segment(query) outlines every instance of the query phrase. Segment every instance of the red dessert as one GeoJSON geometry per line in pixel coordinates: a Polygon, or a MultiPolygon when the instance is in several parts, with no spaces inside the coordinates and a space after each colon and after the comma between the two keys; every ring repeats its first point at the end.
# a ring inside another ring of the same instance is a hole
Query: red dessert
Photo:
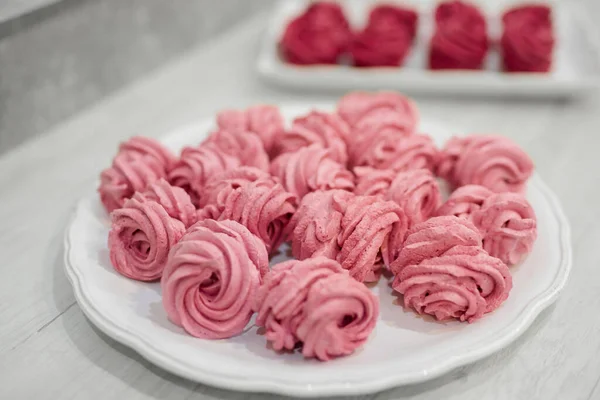
{"type": "Polygon", "coordinates": [[[333,159],[341,164],[346,165],[348,158],[346,140],[349,135],[349,125],[336,113],[329,113],[313,110],[305,115],[294,119],[292,127],[278,137],[276,147],[278,155],[283,153],[294,152],[302,148],[314,144],[318,144],[330,150],[330,154],[333,159]]]}
{"type": "Polygon", "coordinates": [[[430,68],[435,70],[446,69],[481,69],[489,47],[486,21],[484,16],[478,8],[473,5],[460,1],[449,1],[439,4],[435,12],[435,31],[431,41],[429,57],[430,68]]]}
{"type": "Polygon", "coordinates": [[[375,327],[379,312],[379,300],[365,286],[351,279],[347,272],[336,262],[323,257],[315,257],[302,261],[292,260],[276,265],[265,277],[263,283],[254,299],[253,308],[257,313],[256,325],[265,328],[265,335],[274,350],[292,350],[301,345],[304,357],[327,361],[334,358],[351,354],[364,343],[375,327]]]}
{"type": "Polygon", "coordinates": [[[351,42],[352,35],[349,24],[340,5],[332,2],[315,2],[310,5],[305,12],[291,21],[288,25],[280,41],[280,48],[282,55],[288,62],[301,65],[320,64],[335,64],[340,56],[348,50],[351,42]]]}
{"type": "Polygon", "coordinates": [[[222,152],[214,143],[204,143],[197,147],[186,147],[182,150],[180,158],[168,175],[171,185],[181,187],[189,194],[194,205],[198,206],[204,191],[203,187],[212,177],[222,172],[236,168],[240,166],[240,159],[222,152]]]}
{"type": "Polygon", "coordinates": [[[543,5],[527,5],[510,9],[502,16],[503,32],[501,43],[504,70],[508,72],[548,72],[551,67],[555,42],[550,7],[543,5]]]}
{"type": "Polygon", "coordinates": [[[453,137],[448,141],[439,155],[436,170],[437,175],[445,179],[454,187],[458,187],[471,184],[484,186],[494,192],[516,192],[521,193],[525,191],[527,181],[533,173],[534,165],[529,155],[510,139],[499,135],[471,135],[462,137],[453,137]]]}
{"type": "Polygon", "coordinates": [[[370,10],[368,25],[372,27],[378,27],[382,29],[386,29],[391,26],[401,26],[406,29],[412,42],[416,36],[418,21],[418,15],[416,11],[410,8],[403,7],[392,4],[381,4],[370,10]]]}
{"type": "Polygon", "coordinates": [[[367,26],[354,36],[351,51],[353,59],[355,65],[361,67],[386,66],[401,66],[409,52],[416,33],[416,28],[418,16],[415,11],[408,9],[391,5],[380,5],[371,10],[367,26]]]}

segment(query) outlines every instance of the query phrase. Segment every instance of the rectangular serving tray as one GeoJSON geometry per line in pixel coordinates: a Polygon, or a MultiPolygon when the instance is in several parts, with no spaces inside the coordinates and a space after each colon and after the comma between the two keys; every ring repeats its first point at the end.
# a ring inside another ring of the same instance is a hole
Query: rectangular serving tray
{"type": "MultiPolygon", "coordinates": [[[[358,68],[345,65],[329,65],[299,66],[287,63],[280,57],[277,46],[279,39],[289,20],[300,13],[307,6],[308,0],[285,0],[277,3],[262,40],[256,65],[258,74],[266,81],[286,87],[305,90],[335,91],[392,89],[417,94],[506,96],[511,97],[573,97],[583,95],[600,87],[600,41],[590,19],[580,4],[572,1],[551,1],[557,35],[553,70],[547,74],[531,73],[505,73],[500,70],[500,58],[497,46],[492,45],[486,61],[485,69],[480,71],[431,71],[426,68],[427,49],[432,30],[432,16],[436,1],[425,0],[401,3],[413,6],[420,12],[420,21],[416,42],[403,67],[358,68]]],[[[500,14],[512,2],[502,1],[478,1],[488,18],[490,37],[495,41],[500,35],[500,14]]],[[[349,0],[342,3],[353,26],[360,28],[373,1],[349,0]]]]}

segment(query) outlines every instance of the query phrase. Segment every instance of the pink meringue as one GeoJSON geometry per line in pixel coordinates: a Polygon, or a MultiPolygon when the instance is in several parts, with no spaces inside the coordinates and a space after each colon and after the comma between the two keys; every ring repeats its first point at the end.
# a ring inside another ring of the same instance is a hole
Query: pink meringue
{"type": "Polygon", "coordinates": [[[242,224],[252,233],[258,236],[265,244],[269,253],[277,250],[280,245],[286,238],[286,229],[289,222],[296,209],[297,201],[295,195],[286,191],[282,185],[269,178],[246,183],[238,188],[234,188],[230,185],[224,186],[216,196],[216,202],[208,205],[203,209],[200,217],[218,220],[233,220],[242,224]]]}
{"type": "Polygon", "coordinates": [[[385,264],[389,264],[394,258],[404,240],[407,229],[408,221],[403,211],[395,202],[385,201],[373,196],[356,196],[349,199],[341,223],[341,231],[338,237],[338,244],[341,248],[337,258],[344,269],[349,270],[351,276],[360,282],[376,280],[381,266],[382,259],[385,264]]]}
{"type": "Polygon", "coordinates": [[[337,110],[339,114],[352,128],[364,118],[376,111],[384,109],[392,110],[403,118],[404,131],[411,132],[415,130],[419,120],[419,115],[418,110],[414,102],[409,98],[398,93],[385,91],[372,93],[356,91],[343,96],[338,103],[337,110]]]}
{"type": "Polygon", "coordinates": [[[336,357],[352,354],[357,348],[364,344],[375,327],[379,313],[379,300],[365,286],[343,273],[338,273],[317,281],[312,286],[308,294],[304,307],[304,318],[300,321],[296,330],[296,335],[303,344],[302,352],[305,357],[326,361],[336,357]]]}
{"type": "Polygon", "coordinates": [[[318,144],[329,150],[331,158],[343,165],[347,165],[348,157],[345,140],[349,135],[349,128],[345,121],[336,114],[328,113],[317,111],[311,111],[309,114],[295,119],[291,129],[280,136],[276,145],[278,154],[293,152],[312,144],[318,144]]]}
{"type": "Polygon", "coordinates": [[[375,327],[379,312],[378,299],[363,285],[350,278],[337,262],[323,257],[315,257],[303,261],[293,260],[276,265],[266,276],[254,303],[254,309],[257,313],[256,325],[266,328],[265,336],[275,350],[293,350],[299,342],[302,346],[302,352],[305,357],[313,357],[323,361],[353,353],[360,346],[364,344],[375,327]]]}
{"type": "Polygon", "coordinates": [[[183,188],[190,196],[194,205],[199,206],[203,194],[203,188],[207,181],[216,175],[225,171],[236,168],[240,165],[239,159],[230,155],[224,153],[211,143],[207,143],[197,147],[185,147],[181,153],[181,157],[169,175],[169,180],[172,185],[183,188]]]}
{"type": "Polygon", "coordinates": [[[409,230],[401,250],[390,266],[391,271],[396,275],[396,282],[398,276],[407,265],[418,265],[421,261],[439,256],[455,246],[470,246],[481,247],[482,239],[478,229],[468,220],[451,216],[442,216],[440,217],[434,217],[414,226],[409,230]]]}
{"type": "Polygon", "coordinates": [[[185,232],[185,226],[181,221],[168,215],[167,211],[159,204],[153,201],[140,201],[136,199],[130,199],[125,203],[124,207],[111,212],[112,227],[109,233],[108,244],[111,262],[114,268],[123,275],[132,279],[144,281],[154,281],[161,277],[170,250],[179,240],[185,232]]]}
{"type": "Polygon", "coordinates": [[[445,144],[442,150],[440,151],[435,171],[436,175],[448,181],[453,184],[456,184],[454,176],[455,166],[463,151],[466,139],[463,137],[452,136],[445,144]]]}
{"type": "Polygon", "coordinates": [[[279,179],[282,183],[285,189],[295,194],[300,198],[311,192],[318,190],[343,189],[351,191],[354,187],[354,178],[351,172],[345,169],[345,167],[332,159],[328,150],[323,148],[319,145],[314,144],[300,149],[294,153],[285,153],[276,158],[271,164],[271,174],[279,179]]]}
{"type": "Polygon", "coordinates": [[[441,194],[436,180],[428,169],[418,169],[397,173],[391,170],[378,170],[366,167],[355,168],[355,173],[359,179],[354,192],[360,195],[381,195],[387,200],[392,200],[402,207],[408,219],[409,227],[424,221],[430,217],[437,210],[441,203],[441,194]]]}
{"type": "Polygon", "coordinates": [[[445,215],[452,215],[457,217],[470,218],[474,212],[480,209],[485,199],[494,193],[487,188],[479,185],[467,185],[458,188],[453,192],[451,194],[445,203],[436,211],[436,215],[440,216],[445,215]]]}
{"type": "Polygon", "coordinates": [[[429,170],[425,169],[416,169],[400,173],[396,176],[391,185],[388,194],[389,199],[395,202],[401,206],[406,214],[409,221],[409,226],[420,223],[428,219],[437,209],[440,205],[442,201],[439,187],[435,178],[429,170]]]}
{"type": "Polygon", "coordinates": [[[341,249],[338,243],[338,237],[341,232],[341,222],[349,199],[353,197],[352,193],[342,190],[330,190],[328,191],[318,191],[307,194],[302,200],[289,225],[292,253],[295,258],[301,260],[312,257],[323,256],[335,260],[341,249]]]}
{"type": "Polygon", "coordinates": [[[420,263],[408,265],[402,270],[393,284],[393,288],[404,295],[404,301],[405,307],[413,308],[420,314],[431,314],[441,321],[454,318],[471,323],[497,308],[505,301],[512,287],[512,278],[506,265],[498,259],[489,255],[483,249],[473,246],[455,246],[440,256],[424,259],[420,263]]]}
{"type": "Polygon", "coordinates": [[[480,231],[483,237],[483,248],[491,255],[498,258],[508,265],[518,264],[530,252],[537,237],[536,217],[533,209],[523,195],[516,193],[498,193],[486,198],[480,209],[472,213],[472,220],[474,224],[480,231]]]}
{"type": "Polygon", "coordinates": [[[384,198],[388,195],[389,189],[393,180],[398,173],[392,170],[381,170],[370,167],[357,167],[353,169],[353,171],[356,177],[356,183],[354,193],[358,195],[371,196],[379,196],[384,198]]]}
{"type": "Polygon", "coordinates": [[[101,180],[98,190],[101,201],[108,212],[112,211],[123,206],[126,200],[130,198],[137,191],[142,191],[150,184],[166,176],[166,171],[164,165],[154,157],[144,156],[129,152],[117,154],[110,167],[102,171],[100,176],[101,180]]]}
{"type": "Polygon", "coordinates": [[[388,109],[381,109],[373,112],[362,119],[358,122],[347,139],[349,156],[351,165],[360,165],[365,153],[370,155],[377,154],[383,159],[388,152],[393,152],[398,145],[405,137],[413,134],[413,132],[407,130],[403,116],[399,114],[394,110],[388,109]]]}
{"type": "Polygon", "coordinates": [[[258,292],[263,276],[268,272],[268,256],[264,245],[260,239],[252,234],[242,225],[233,221],[219,221],[207,220],[198,222],[189,229],[178,244],[173,247],[161,281],[163,305],[170,320],[193,336],[206,339],[215,339],[228,338],[241,333],[248,323],[252,315],[252,301],[258,292]]]}
{"type": "Polygon", "coordinates": [[[508,138],[494,135],[473,135],[464,137],[455,137],[449,140],[442,152],[437,169],[437,174],[455,186],[463,186],[469,184],[482,185],[495,192],[524,192],[526,182],[533,172],[534,166],[532,161],[527,154],[521,148],[508,138]]]}
{"type": "Polygon", "coordinates": [[[202,208],[209,204],[215,204],[219,202],[218,197],[225,187],[229,187],[232,190],[240,187],[247,183],[263,179],[272,180],[273,183],[276,183],[269,173],[253,167],[248,167],[242,166],[219,174],[208,180],[203,189],[203,195],[199,202],[199,208],[202,208]]]}
{"type": "Polygon", "coordinates": [[[224,130],[218,130],[210,135],[205,143],[214,143],[218,149],[224,153],[235,157],[239,159],[241,165],[253,167],[266,171],[269,169],[269,157],[264,149],[262,141],[256,134],[249,132],[235,132],[224,130]]]}
{"type": "Polygon", "coordinates": [[[137,156],[147,156],[153,158],[160,163],[167,172],[171,170],[177,159],[174,154],[158,141],[149,137],[135,136],[120,144],[119,149],[119,154],[136,157],[137,156]]]}
{"type": "Polygon", "coordinates": [[[190,226],[196,222],[196,209],[192,203],[189,195],[181,188],[172,186],[164,179],[160,180],[152,184],[143,192],[135,192],[133,198],[141,202],[150,201],[154,201],[161,205],[170,217],[180,220],[186,228],[190,226]]]}
{"type": "Polygon", "coordinates": [[[251,107],[244,110],[226,110],[222,111],[217,114],[217,124],[222,129],[238,133],[248,132],[252,132],[258,135],[262,141],[265,149],[270,156],[274,150],[275,139],[284,129],[284,120],[277,107],[268,105],[260,105],[251,107]]]}
{"type": "Polygon", "coordinates": [[[369,166],[378,169],[390,169],[398,172],[414,169],[426,168],[432,170],[435,168],[439,157],[439,152],[430,136],[419,134],[413,134],[406,136],[394,136],[387,138],[371,137],[372,145],[364,143],[360,146],[356,147],[357,151],[351,152],[351,164],[354,166],[369,166]],[[362,146],[363,151],[360,150],[362,146]]]}

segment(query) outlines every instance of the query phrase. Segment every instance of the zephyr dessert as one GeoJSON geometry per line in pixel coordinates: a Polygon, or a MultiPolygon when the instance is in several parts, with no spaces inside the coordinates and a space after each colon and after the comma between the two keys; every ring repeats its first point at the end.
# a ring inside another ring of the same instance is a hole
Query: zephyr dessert
{"type": "Polygon", "coordinates": [[[347,170],[345,166],[336,161],[332,158],[330,150],[318,144],[313,144],[307,147],[304,147],[293,153],[285,153],[277,157],[271,164],[270,173],[280,181],[286,190],[301,198],[311,192],[319,190],[342,189],[352,191],[354,187],[354,178],[351,172],[347,170]]]}
{"type": "Polygon", "coordinates": [[[292,260],[277,265],[264,277],[264,283],[254,301],[254,309],[257,313],[256,324],[266,328],[265,336],[275,350],[291,350],[301,345],[303,355],[308,358],[316,358],[325,362],[332,358],[351,354],[366,341],[375,327],[379,312],[379,301],[363,284],[353,280],[338,262],[319,256],[300,261],[292,260]]]}
{"type": "Polygon", "coordinates": [[[243,110],[224,110],[218,113],[217,118],[217,124],[220,129],[237,134],[251,133],[256,135],[261,139],[265,151],[271,156],[275,142],[275,138],[280,134],[284,127],[284,121],[277,107],[269,105],[256,105],[243,110]]]}
{"type": "Polygon", "coordinates": [[[264,276],[268,270],[268,257],[264,242],[239,223],[228,220],[224,221],[204,220],[192,226],[172,249],[161,282],[164,308],[170,320],[183,328],[190,334],[197,337],[209,339],[227,338],[241,333],[248,323],[252,315],[251,301],[257,294],[264,276]]]}
{"type": "Polygon", "coordinates": [[[329,150],[330,157],[335,161],[345,166],[348,161],[348,154],[346,142],[350,132],[348,124],[336,113],[328,113],[314,110],[306,115],[294,119],[291,128],[282,135],[275,146],[278,154],[291,152],[295,152],[302,148],[313,144],[317,144],[329,150]]]}
{"type": "Polygon", "coordinates": [[[361,74],[370,73],[364,69],[415,68],[420,65],[409,61],[411,54],[420,49],[426,56],[426,64],[423,68],[438,72],[468,71],[474,73],[486,69],[501,73],[547,73],[552,70],[557,39],[554,13],[550,4],[523,1],[513,2],[499,13],[491,10],[480,2],[463,0],[446,0],[431,3],[431,9],[412,8],[406,4],[391,2],[384,3],[374,2],[368,7],[356,7],[354,2],[310,1],[305,9],[286,21],[277,45],[281,60],[293,66],[301,66],[304,73],[308,66],[340,65],[344,68],[353,67],[362,69],[361,74]],[[485,64],[491,53],[498,53],[501,67],[497,68],[485,64]],[[495,33],[494,25],[500,29],[495,33]]]}
{"type": "Polygon", "coordinates": [[[525,190],[527,180],[531,177],[534,167],[532,160],[517,144],[505,137],[497,135],[472,135],[461,137],[454,137],[448,141],[442,151],[437,167],[437,175],[445,179],[455,187],[473,184],[484,186],[494,192],[521,192],[525,190]]]}
{"type": "Polygon", "coordinates": [[[451,194],[449,198],[436,212],[440,215],[453,215],[467,219],[474,223],[482,235],[483,247],[492,255],[500,259],[510,266],[518,263],[524,259],[531,251],[537,235],[537,221],[534,210],[523,194],[510,192],[500,193],[494,193],[485,187],[476,185],[468,185],[459,188],[451,194]]]}
{"type": "MultiPolygon", "coordinates": [[[[510,294],[513,282],[510,267],[522,262],[534,248],[537,235],[537,218],[524,193],[534,167],[531,158],[514,141],[499,135],[469,135],[453,137],[439,150],[428,135],[419,133],[419,112],[414,102],[402,94],[390,92],[352,92],[341,98],[334,111],[314,109],[286,123],[278,107],[265,105],[219,112],[216,127],[205,141],[185,147],[178,156],[156,140],[137,136],[122,143],[109,168],[102,171],[98,191],[101,203],[109,214],[108,250],[114,271],[131,280],[160,283],[164,312],[171,322],[192,336],[207,340],[225,339],[244,334],[255,325],[260,328],[267,346],[283,355],[293,352],[322,361],[350,355],[366,344],[377,325],[380,299],[364,284],[388,278],[405,308],[437,320],[474,323],[500,307],[510,294]],[[269,257],[279,254],[284,242],[291,244],[291,259],[269,267],[269,257]],[[444,179],[453,190],[445,200],[439,181],[444,179]]],[[[314,30],[322,18],[340,17],[336,7],[313,10],[304,23],[314,30]]],[[[390,10],[376,17],[388,24],[405,24],[406,35],[411,33],[410,16],[390,10]]],[[[465,11],[459,8],[443,11],[441,18],[463,20],[465,11]]]]}
{"type": "Polygon", "coordinates": [[[506,72],[530,72],[545,73],[550,71],[552,67],[555,44],[556,40],[554,32],[552,10],[548,5],[538,4],[528,4],[526,5],[518,5],[506,11],[502,17],[503,32],[500,43],[501,47],[503,67],[506,72]]]}
{"type": "Polygon", "coordinates": [[[312,3],[304,12],[289,22],[279,42],[279,49],[284,58],[289,62],[300,65],[323,64],[336,64],[349,49],[352,41],[352,34],[349,23],[342,7],[335,2],[323,1],[318,1],[312,3]]]}
{"type": "Polygon", "coordinates": [[[412,44],[416,36],[418,15],[414,9],[389,4],[380,4],[370,10],[366,26],[361,30],[354,33],[350,53],[355,66],[361,67],[401,66],[410,52],[412,44]]]}
{"type": "Polygon", "coordinates": [[[483,13],[476,5],[458,0],[453,0],[440,3],[435,10],[434,23],[434,33],[431,39],[429,53],[429,67],[434,70],[458,69],[469,70],[475,70],[482,69],[488,52],[489,44],[487,21],[483,13]]]}

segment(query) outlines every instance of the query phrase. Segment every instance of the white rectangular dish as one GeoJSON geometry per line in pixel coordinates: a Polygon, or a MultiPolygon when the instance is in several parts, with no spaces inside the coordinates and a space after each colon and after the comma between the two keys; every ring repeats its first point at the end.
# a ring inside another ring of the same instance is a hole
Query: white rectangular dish
{"type": "MultiPolygon", "coordinates": [[[[268,82],[302,90],[335,90],[339,91],[393,89],[415,94],[473,95],[527,97],[573,97],[585,94],[600,87],[600,42],[589,18],[578,3],[570,1],[552,1],[557,39],[553,69],[548,74],[516,73],[507,74],[500,71],[498,51],[492,46],[487,58],[485,69],[480,71],[429,71],[426,65],[427,48],[432,29],[432,15],[436,2],[431,0],[401,2],[413,6],[419,11],[420,17],[417,40],[403,67],[358,68],[342,65],[297,66],[285,62],[278,53],[278,41],[289,20],[300,13],[307,6],[308,0],[287,0],[278,2],[263,37],[257,62],[257,73],[268,82]]],[[[499,18],[502,12],[510,2],[504,1],[492,2],[477,2],[488,16],[490,36],[494,39],[500,36],[499,18]]],[[[361,27],[373,1],[362,1],[350,0],[342,3],[353,27],[361,27]]]]}

